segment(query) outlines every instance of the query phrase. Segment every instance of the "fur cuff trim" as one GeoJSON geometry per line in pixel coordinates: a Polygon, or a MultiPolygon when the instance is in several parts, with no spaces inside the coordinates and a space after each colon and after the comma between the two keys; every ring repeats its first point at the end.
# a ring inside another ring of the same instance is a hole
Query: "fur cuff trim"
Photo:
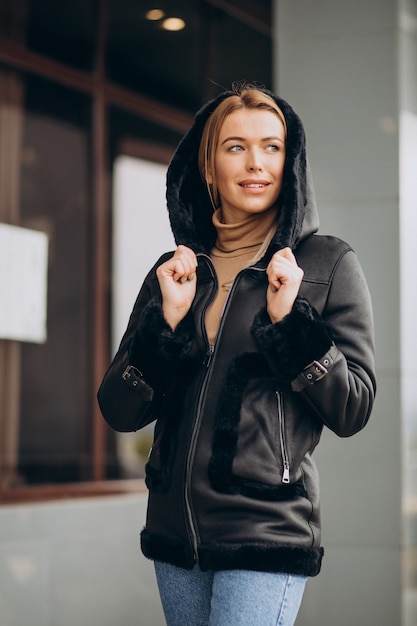
{"type": "Polygon", "coordinates": [[[142,372],[146,380],[153,386],[162,380],[165,370],[182,359],[188,352],[192,344],[192,339],[194,332],[194,321],[190,311],[178,325],[174,332],[163,317],[162,307],[158,298],[154,298],[147,305],[143,311],[136,331],[129,347],[129,362],[142,372]]]}
{"type": "Polygon", "coordinates": [[[294,304],[293,309],[282,321],[272,324],[266,309],[262,309],[256,316],[251,330],[261,351],[275,375],[281,380],[288,383],[298,376],[308,364],[316,359],[320,359],[331,347],[332,341],[324,321],[306,299],[297,298],[294,304]]]}

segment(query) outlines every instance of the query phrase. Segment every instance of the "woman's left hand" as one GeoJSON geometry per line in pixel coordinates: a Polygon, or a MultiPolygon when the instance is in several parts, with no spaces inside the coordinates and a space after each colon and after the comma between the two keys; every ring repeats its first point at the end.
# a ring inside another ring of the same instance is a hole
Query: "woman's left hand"
{"type": "Polygon", "coordinates": [[[291,312],[295,300],[298,294],[304,273],[297,263],[291,249],[287,247],[276,252],[273,256],[268,266],[266,271],[269,282],[267,293],[267,311],[273,323],[281,321],[285,316],[291,312]]]}

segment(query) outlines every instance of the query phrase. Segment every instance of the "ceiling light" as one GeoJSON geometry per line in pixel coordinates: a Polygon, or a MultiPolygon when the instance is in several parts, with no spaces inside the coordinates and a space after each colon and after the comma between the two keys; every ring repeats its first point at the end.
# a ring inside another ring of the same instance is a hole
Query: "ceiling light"
{"type": "Polygon", "coordinates": [[[162,27],[166,30],[171,31],[177,31],[181,30],[185,28],[185,22],[184,20],[180,18],[172,17],[173,18],[169,18],[165,19],[162,23],[162,27]]]}
{"type": "Polygon", "coordinates": [[[165,15],[165,11],[158,9],[152,9],[147,12],[145,16],[147,20],[156,21],[161,20],[165,15]]]}

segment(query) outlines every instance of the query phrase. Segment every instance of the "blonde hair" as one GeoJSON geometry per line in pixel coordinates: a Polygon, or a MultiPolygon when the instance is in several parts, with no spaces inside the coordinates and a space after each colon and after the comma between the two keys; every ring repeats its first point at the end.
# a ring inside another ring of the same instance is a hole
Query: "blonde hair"
{"type": "Polygon", "coordinates": [[[232,113],[237,110],[244,109],[257,109],[269,111],[276,115],[283,124],[286,136],[287,130],[286,120],[283,113],[273,98],[263,91],[255,87],[243,85],[245,86],[235,88],[235,93],[225,98],[220,103],[207,120],[203,130],[198,153],[198,164],[200,173],[206,184],[213,208],[218,208],[220,204],[220,199],[216,182],[214,162],[215,162],[215,155],[218,144],[220,132],[225,119],[232,113]],[[210,185],[207,181],[207,172],[210,172],[212,181],[210,185]]]}

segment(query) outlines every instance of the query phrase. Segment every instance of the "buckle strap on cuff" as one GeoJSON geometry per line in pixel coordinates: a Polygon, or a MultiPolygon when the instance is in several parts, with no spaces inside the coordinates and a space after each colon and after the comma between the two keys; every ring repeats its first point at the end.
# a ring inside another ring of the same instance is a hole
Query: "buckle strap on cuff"
{"type": "Polygon", "coordinates": [[[128,365],[122,374],[122,378],[130,387],[135,388],[143,378],[142,373],[135,367],[131,365],[128,365]]]}
{"type": "Polygon", "coordinates": [[[310,363],[303,371],[300,375],[308,384],[312,385],[326,376],[328,372],[327,368],[330,362],[328,357],[323,359],[323,363],[319,361],[315,360],[310,363]]]}

